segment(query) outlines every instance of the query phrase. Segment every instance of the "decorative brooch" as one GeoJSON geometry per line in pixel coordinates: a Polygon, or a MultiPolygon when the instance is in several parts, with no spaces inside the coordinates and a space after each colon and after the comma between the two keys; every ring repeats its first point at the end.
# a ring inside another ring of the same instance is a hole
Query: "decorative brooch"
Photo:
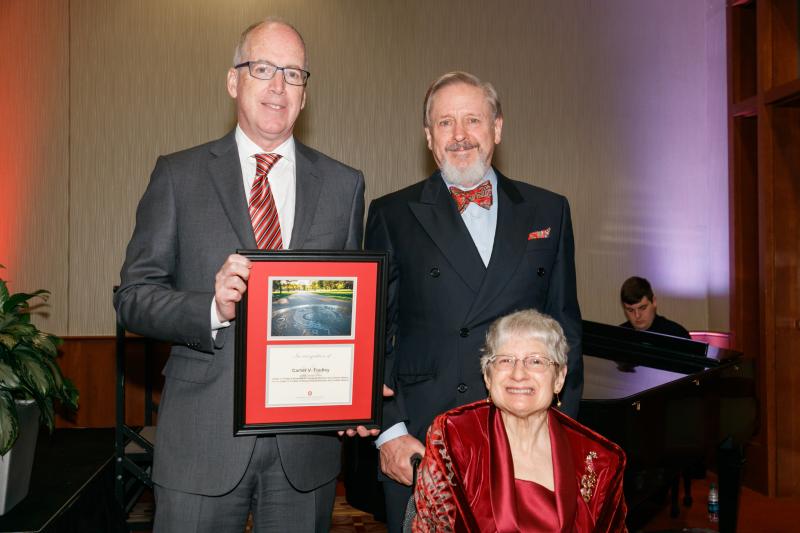
{"type": "Polygon", "coordinates": [[[587,504],[593,495],[597,480],[597,475],[594,468],[593,459],[597,459],[597,453],[594,451],[590,451],[585,458],[585,473],[581,478],[581,487],[580,491],[583,499],[587,504]]]}

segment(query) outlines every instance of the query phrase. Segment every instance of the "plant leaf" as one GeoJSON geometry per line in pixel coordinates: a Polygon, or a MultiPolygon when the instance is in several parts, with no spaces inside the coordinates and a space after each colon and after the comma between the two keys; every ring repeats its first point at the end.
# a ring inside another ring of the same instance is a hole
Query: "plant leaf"
{"type": "MultiPolygon", "coordinates": [[[[7,297],[0,309],[4,312],[8,313],[16,311],[18,313],[20,312],[18,307],[24,304],[29,300],[33,298],[39,297],[46,302],[50,293],[49,291],[41,289],[30,293],[16,293],[7,297]]],[[[27,313],[24,309],[21,313],[27,313]]]]}
{"type": "Polygon", "coordinates": [[[0,344],[4,345],[8,350],[12,350],[16,346],[17,342],[17,338],[11,335],[3,333],[0,333],[0,344]]]}
{"type": "Polygon", "coordinates": [[[55,419],[55,414],[52,400],[49,398],[45,398],[41,399],[37,398],[36,402],[40,410],[40,423],[46,426],[51,433],[54,429],[55,425],[54,421],[55,419]]]}
{"type": "Polygon", "coordinates": [[[45,398],[52,394],[54,387],[53,378],[44,360],[35,350],[30,347],[22,345],[18,345],[12,353],[17,355],[17,366],[21,379],[31,390],[34,395],[34,398],[38,400],[37,396],[45,398]]]}
{"type": "Polygon", "coordinates": [[[67,406],[73,410],[77,410],[79,406],[79,392],[72,381],[68,378],[64,378],[64,386],[61,392],[62,396],[61,401],[67,406]]]}
{"type": "Polygon", "coordinates": [[[42,358],[43,363],[47,365],[51,371],[54,383],[54,396],[65,405],[74,410],[78,408],[78,392],[72,381],[64,377],[62,372],[56,361],[48,358],[42,358]]]}
{"type": "Polygon", "coordinates": [[[55,361],[47,357],[43,357],[41,360],[42,364],[48,367],[52,376],[53,383],[54,387],[54,392],[58,395],[64,384],[63,375],[59,367],[55,361]]]}
{"type": "Polygon", "coordinates": [[[32,343],[34,347],[39,349],[51,358],[55,358],[58,352],[57,348],[61,343],[61,339],[45,333],[39,332],[32,338],[32,343]]]}
{"type": "Polygon", "coordinates": [[[0,390],[6,390],[13,391],[20,388],[20,379],[12,367],[4,362],[0,361],[0,390]]]}
{"type": "Polygon", "coordinates": [[[0,390],[0,455],[5,455],[10,450],[17,438],[18,434],[18,421],[16,407],[14,400],[10,392],[4,390],[0,390]]]}
{"type": "Polygon", "coordinates": [[[35,326],[31,324],[26,324],[17,322],[8,326],[4,329],[4,333],[10,335],[17,337],[18,339],[23,338],[29,338],[36,334],[37,331],[35,326]]]}
{"type": "MultiPolygon", "coordinates": [[[[2,307],[9,297],[9,293],[6,282],[0,278],[0,309],[2,307]]],[[[3,265],[0,265],[0,268],[4,268],[3,265]]]]}
{"type": "Polygon", "coordinates": [[[71,409],[77,409],[79,394],[72,381],[64,377],[57,363],[58,349],[62,342],[57,336],[39,331],[31,321],[31,307],[29,301],[37,297],[46,302],[51,292],[44,290],[13,294],[9,290],[6,281],[0,279],[0,454],[4,453],[12,446],[18,435],[18,421],[14,399],[33,399],[41,411],[40,422],[53,431],[55,417],[54,400],[71,409]]]}
{"type": "Polygon", "coordinates": [[[9,325],[18,321],[19,317],[17,315],[0,312],[0,331],[2,331],[9,325]]]}

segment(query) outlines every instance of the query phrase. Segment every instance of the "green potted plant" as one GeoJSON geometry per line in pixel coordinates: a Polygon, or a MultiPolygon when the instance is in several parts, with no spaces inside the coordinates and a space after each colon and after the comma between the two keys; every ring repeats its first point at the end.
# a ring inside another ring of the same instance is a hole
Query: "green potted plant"
{"type": "Polygon", "coordinates": [[[10,294],[5,280],[0,279],[0,516],[27,495],[39,421],[53,431],[55,415],[54,400],[73,410],[78,406],[78,391],[70,380],[64,377],[56,361],[58,347],[62,341],[56,336],[41,332],[31,321],[30,300],[36,298],[46,301],[49,291],[39,290],[32,293],[10,294]]]}

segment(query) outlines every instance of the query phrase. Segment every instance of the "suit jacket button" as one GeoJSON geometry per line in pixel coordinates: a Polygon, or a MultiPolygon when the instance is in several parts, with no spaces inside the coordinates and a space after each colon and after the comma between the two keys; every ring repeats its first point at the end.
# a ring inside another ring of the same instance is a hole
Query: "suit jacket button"
{"type": "Polygon", "coordinates": [[[466,384],[462,383],[460,383],[457,387],[457,391],[460,393],[464,393],[468,390],[468,386],[466,384]]]}
{"type": "Polygon", "coordinates": [[[540,277],[544,277],[545,273],[545,269],[543,267],[539,267],[537,271],[537,275],[540,277]]]}
{"type": "Polygon", "coordinates": [[[461,328],[459,333],[462,338],[465,338],[469,336],[470,332],[469,328],[463,327],[465,328],[461,328]]]}
{"type": "Polygon", "coordinates": [[[440,269],[437,267],[432,267],[429,273],[431,277],[436,278],[438,278],[440,275],[440,269]]]}

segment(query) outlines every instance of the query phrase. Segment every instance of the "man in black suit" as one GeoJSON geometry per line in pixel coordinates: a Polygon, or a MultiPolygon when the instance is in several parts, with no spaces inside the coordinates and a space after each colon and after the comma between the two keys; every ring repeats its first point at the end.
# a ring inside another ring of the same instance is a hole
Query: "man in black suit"
{"type": "Polygon", "coordinates": [[[424,453],[425,432],[435,416],[451,408],[487,397],[478,362],[488,326],[498,317],[518,309],[533,308],[551,315],[563,326],[570,346],[567,381],[560,400],[564,411],[575,417],[582,391],[581,319],[576,293],[573,235],[568,201],[561,195],[507,178],[491,165],[494,149],[501,139],[503,116],[495,88],[466,72],[451,72],[437,79],[429,89],[424,102],[424,129],[428,145],[440,170],[421,182],[373,201],[369,210],[365,247],[390,252],[390,274],[386,367],[386,383],[396,394],[385,402],[383,431],[377,442],[384,479],[389,531],[399,531],[405,505],[410,495],[411,469],[408,462],[413,453],[424,453]]]}
{"type": "Polygon", "coordinates": [[[241,248],[294,249],[359,249],[363,233],[363,174],[294,140],[293,127],[304,104],[308,72],[305,45],[299,33],[287,24],[270,18],[244,31],[227,75],[227,91],[236,101],[238,127],[219,140],[159,158],[137,212],[136,226],[130,242],[114,302],[120,322],[131,331],[174,343],[164,370],[165,384],[159,411],[153,473],[156,501],[155,532],[242,532],[251,511],[256,531],[328,531],[340,465],[341,443],[336,433],[295,434],[233,437],[234,327],[236,305],[246,290],[251,262],[234,251],[241,248]]]}

